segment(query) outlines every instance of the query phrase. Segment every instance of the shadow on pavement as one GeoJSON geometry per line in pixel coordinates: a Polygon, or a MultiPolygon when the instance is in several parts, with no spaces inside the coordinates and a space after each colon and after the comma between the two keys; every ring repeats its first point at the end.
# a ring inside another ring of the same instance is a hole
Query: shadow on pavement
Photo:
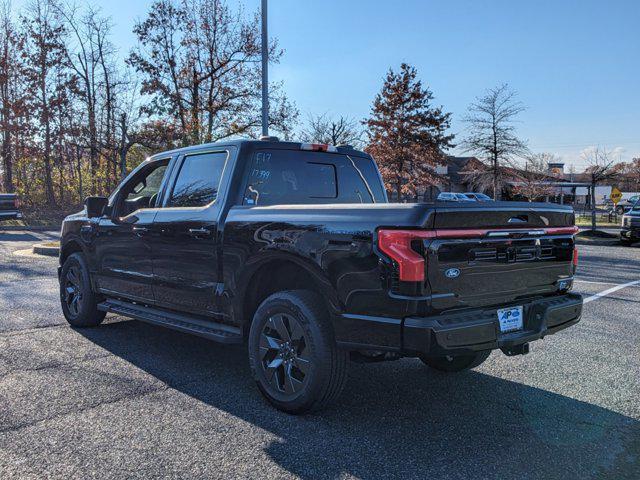
{"type": "Polygon", "coordinates": [[[9,231],[10,232],[0,232],[0,242],[10,241],[23,242],[31,241],[36,242],[40,241],[39,237],[30,233],[22,232],[13,233],[9,231]]]}
{"type": "MultiPolygon", "coordinates": [[[[281,439],[268,445],[265,453],[275,462],[290,472],[303,478],[337,478],[346,474],[365,479],[388,478],[637,478],[640,444],[640,422],[606,409],[561,395],[477,372],[447,375],[431,371],[414,359],[382,364],[352,366],[348,385],[338,403],[331,408],[313,415],[293,417],[274,410],[263,401],[251,379],[244,348],[224,346],[135,321],[105,323],[98,329],[77,330],[87,339],[158,378],[174,389],[274,434],[281,439]]],[[[202,418],[203,428],[207,428],[207,418],[202,418]]]]}

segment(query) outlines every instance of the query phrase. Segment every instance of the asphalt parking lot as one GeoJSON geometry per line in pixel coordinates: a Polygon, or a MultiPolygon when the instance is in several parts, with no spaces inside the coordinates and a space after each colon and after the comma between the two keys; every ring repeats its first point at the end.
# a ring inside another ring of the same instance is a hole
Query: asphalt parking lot
{"type": "Polygon", "coordinates": [[[113,316],[98,329],[73,330],[66,323],[59,308],[54,258],[14,255],[41,238],[54,238],[56,233],[0,232],[0,478],[277,478],[395,478],[640,479],[640,283],[616,287],[640,280],[640,247],[581,246],[579,274],[575,289],[589,298],[579,325],[532,345],[530,355],[510,358],[494,352],[486,363],[474,371],[451,375],[437,373],[410,359],[382,364],[352,365],[349,382],[339,402],[329,410],[305,417],[288,416],[267,406],[252,383],[244,350],[113,316]]]}

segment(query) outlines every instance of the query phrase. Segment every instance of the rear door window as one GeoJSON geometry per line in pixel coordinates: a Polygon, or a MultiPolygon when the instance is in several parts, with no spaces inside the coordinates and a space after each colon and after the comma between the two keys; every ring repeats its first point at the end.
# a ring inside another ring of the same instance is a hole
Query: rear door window
{"type": "Polygon", "coordinates": [[[206,153],[186,156],[181,166],[167,206],[172,207],[198,207],[205,206],[216,200],[218,194],[218,190],[228,153],[224,152],[206,153]]]}
{"type": "Polygon", "coordinates": [[[244,205],[314,204],[339,203],[365,203],[384,202],[385,198],[376,168],[370,159],[353,158],[349,156],[323,153],[288,150],[257,151],[253,159],[243,201],[244,205]]]}

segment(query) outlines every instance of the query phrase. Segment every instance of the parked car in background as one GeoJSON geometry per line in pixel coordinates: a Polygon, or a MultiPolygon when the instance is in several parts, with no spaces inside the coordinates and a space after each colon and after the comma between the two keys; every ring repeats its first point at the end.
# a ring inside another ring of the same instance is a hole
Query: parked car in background
{"type": "Polygon", "coordinates": [[[69,323],[76,327],[98,326],[109,312],[226,343],[248,343],[249,363],[259,390],[274,406],[286,412],[299,413],[320,408],[337,397],[346,382],[347,361],[374,362],[415,356],[432,368],[449,373],[477,367],[497,348],[509,356],[528,353],[529,343],[574,325],[581,319],[582,297],[571,292],[576,265],[574,211],[568,206],[538,203],[498,202],[482,206],[470,200],[429,204],[389,204],[375,162],[367,153],[349,147],[270,141],[224,141],[156,154],[132,172],[110,197],[88,197],[85,210],[66,218],[62,227],[59,275],[62,310],[69,323]]]}
{"type": "Polygon", "coordinates": [[[468,202],[472,202],[476,200],[469,197],[462,193],[447,192],[443,192],[438,195],[437,200],[440,201],[468,202]]]}
{"type": "Polygon", "coordinates": [[[464,195],[469,198],[473,200],[482,202],[489,201],[493,201],[493,199],[487,195],[483,193],[469,192],[465,192],[464,195]]]}
{"type": "Polygon", "coordinates": [[[627,211],[631,209],[640,199],[640,195],[633,195],[633,196],[620,200],[616,206],[610,198],[606,198],[603,203],[603,207],[614,210],[619,215],[623,215],[627,211]]]}
{"type": "Polygon", "coordinates": [[[624,213],[622,220],[622,225],[620,236],[620,241],[625,245],[629,246],[635,242],[640,241],[640,199],[638,199],[632,207],[632,208],[624,213]]]}
{"type": "Polygon", "coordinates": [[[17,194],[0,194],[0,221],[13,219],[17,219],[22,218],[22,214],[19,210],[17,194]]]}
{"type": "Polygon", "coordinates": [[[640,199],[640,195],[635,195],[625,199],[623,198],[616,206],[616,213],[620,215],[624,214],[627,211],[631,209],[637,204],[640,199]]]}

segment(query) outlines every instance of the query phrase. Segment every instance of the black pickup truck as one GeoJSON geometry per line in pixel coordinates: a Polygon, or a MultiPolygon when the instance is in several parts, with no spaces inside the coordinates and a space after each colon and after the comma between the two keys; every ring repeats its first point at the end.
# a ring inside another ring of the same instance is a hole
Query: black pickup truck
{"type": "Polygon", "coordinates": [[[570,207],[550,204],[496,202],[480,203],[390,204],[372,157],[349,147],[271,141],[235,141],[197,146],[154,155],[130,174],[109,198],[88,197],[84,211],[68,217],[63,223],[59,273],[62,310],[70,324],[77,327],[97,326],[109,312],[198,335],[223,343],[247,343],[250,365],[260,391],[276,408],[296,414],[319,408],[338,396],[344,384],[348,360],[370,362],[417,356],[429,366],[448,373],[478,366],[496,348],[509,355],[528,353],[529,343],[579,322],[583,299],[571,291],[576,262],[574,214],[570,207]]]}
{"type": "Polygon", "coordinates": [[[0,221],[14,219],[18,219],[23,217],[21,213],[18,206],[18,198],[16,194],[0,194],[0,221]]]}

